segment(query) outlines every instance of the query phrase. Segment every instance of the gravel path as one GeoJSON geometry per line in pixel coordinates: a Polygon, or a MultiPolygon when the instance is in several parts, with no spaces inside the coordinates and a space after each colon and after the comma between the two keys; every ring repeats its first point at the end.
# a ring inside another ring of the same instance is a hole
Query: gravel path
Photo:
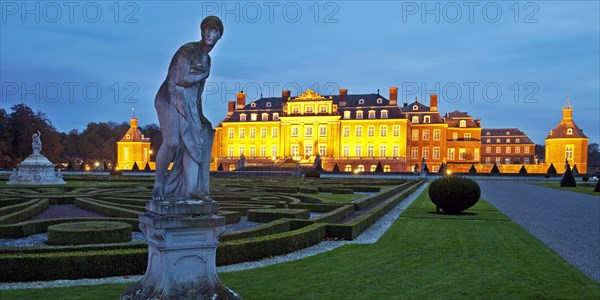
{"type": "MultiPolygon", "coordinates": [[[[217,268],[218,273],[246,270],[300,259],[312,256],[335,249],[346,244],[372,244],[377,242],[401,214],[417,197],[425,188],[428,184],[424,184],[405,199],[392,210],[382,217],[353,241],[324,241],[316,245],[295,252],[258,261],[248,262],[218,267],[217,268]]],[[[15,283],[0,283],[0,290],[7,289],[41,288],[58,287],[81,285],[93,285],[111,283],[121,283],[136,282],[142,279],[142,275],[137,276],[125,276],[94,279],[64,280],[15,283]]]]}
{"type": "Polygon", "coordinates": [[[68,204],[64,205],[51,205],[47,208],[33,217],[31,220],[56,219],[54,218],[76,218],[91,217],[89,218],[98,217],[106,217],[106,216],[95,212],[80,208],[73,204],[68,204]]]}
{"type": "Polygon", "coordinates": [[[600,197],[538,186],[531,183],[500,181],[478,181],[482,190],[482,197],[511,219],[536,237],[570,263],[595,281],[600,282],[600,197]]]}

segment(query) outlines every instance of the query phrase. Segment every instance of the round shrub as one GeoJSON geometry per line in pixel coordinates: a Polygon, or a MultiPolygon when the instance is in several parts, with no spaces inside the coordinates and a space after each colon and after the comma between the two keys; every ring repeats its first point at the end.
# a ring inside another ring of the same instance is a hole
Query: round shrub
{"type": "Polygon", "coordinates": [[[429,197],[434,204],[449,214],[457,214],[471,207],[477,203],[481,194],[481,191],[479,185],[471,179],[454,176],[445,176],[435,180],[429,185],[429,197]]]}
{"type": "Polygon", "coordinates": [[[89,221],[85,222],[78,222],[64,223],[53,225],[48,227],[48,245],[72,245],[95,244],[99,244],[127,242],[131,240],[131,225],[126,223],[118,222],[96,221],[89,221]]]}

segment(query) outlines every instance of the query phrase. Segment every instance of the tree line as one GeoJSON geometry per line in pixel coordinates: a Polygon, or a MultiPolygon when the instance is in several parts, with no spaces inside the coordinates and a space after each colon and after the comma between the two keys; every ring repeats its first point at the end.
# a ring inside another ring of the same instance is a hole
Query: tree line
{"type": "MultiPolygon", "coordinates": [[[[90,122],[83,131],[73,129],[67,133],[58,131],[44,113],[40,111],[35,112],[25,104],[18,104],[11,107],[10,113],[0,108],[0,168],[15,168],[17,164],[32,154],[32,135],[39,130],[43,144],[42,154],[55,163],[81,163],[81,160],[92,165],[96,162],[115,164],[117,157],[117,151],[116,142],[120,140],[129,128],[129,124],[125,122],[120,123],[114,122],[90,122]]],[[[145,136],[151,139],[151,147],[156,153],[162,141],[159,125],[151,124],[139,128],[145,136]]]]}

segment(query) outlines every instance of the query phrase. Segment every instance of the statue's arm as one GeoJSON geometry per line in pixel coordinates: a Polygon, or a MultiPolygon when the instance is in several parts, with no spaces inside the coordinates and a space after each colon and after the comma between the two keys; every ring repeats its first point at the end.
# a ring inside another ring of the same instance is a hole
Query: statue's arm
{"type": "Polygon", "coordinates": [[[192,69],[192,63],[193,58],[189,52],[185,51],[180,51],[177,55],[177,62],[175,65],[176,70],[171,70],[170,74],[173,74],[175,84],[179,86],[188,87],[193,85],[207,78],[208,76],[208,71],[203,72],[199,73],[192,69]]]}

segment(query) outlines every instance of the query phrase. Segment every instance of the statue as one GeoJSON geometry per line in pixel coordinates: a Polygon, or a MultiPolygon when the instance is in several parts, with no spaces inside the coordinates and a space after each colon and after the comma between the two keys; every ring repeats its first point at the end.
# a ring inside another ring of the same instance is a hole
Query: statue
{"type": "Polygon", "coordinates": [[[42,148],[42,143],[40,138],[41,136],[41,134],[39,130],[37,130],[37,135],[35,132],[32,136],[32,141],[33,155],[40,155],[42,148]]]}
{"type": "Polygon", "coordinates": [[[211,151],[214,131],[210,122],[203,116],[201,95],[210,72],[211,62],[209,53],[221,37],[223,33],[223,25],[220,19],[214,16],[208,16],[201,23],[201,40],[197,42],[191,42],[184,45],[175,53],[169,66],[167,78],[160,87],[155,99],[155,105],[158,115],[163,141],[156,157],[156,173],[153,194],[153,200],[161,200],[177,197],[190,197],[209,201],[209,170],[211,151]],[[168,166],[173,161],[172,169],[167,172],[168,166]]]}

